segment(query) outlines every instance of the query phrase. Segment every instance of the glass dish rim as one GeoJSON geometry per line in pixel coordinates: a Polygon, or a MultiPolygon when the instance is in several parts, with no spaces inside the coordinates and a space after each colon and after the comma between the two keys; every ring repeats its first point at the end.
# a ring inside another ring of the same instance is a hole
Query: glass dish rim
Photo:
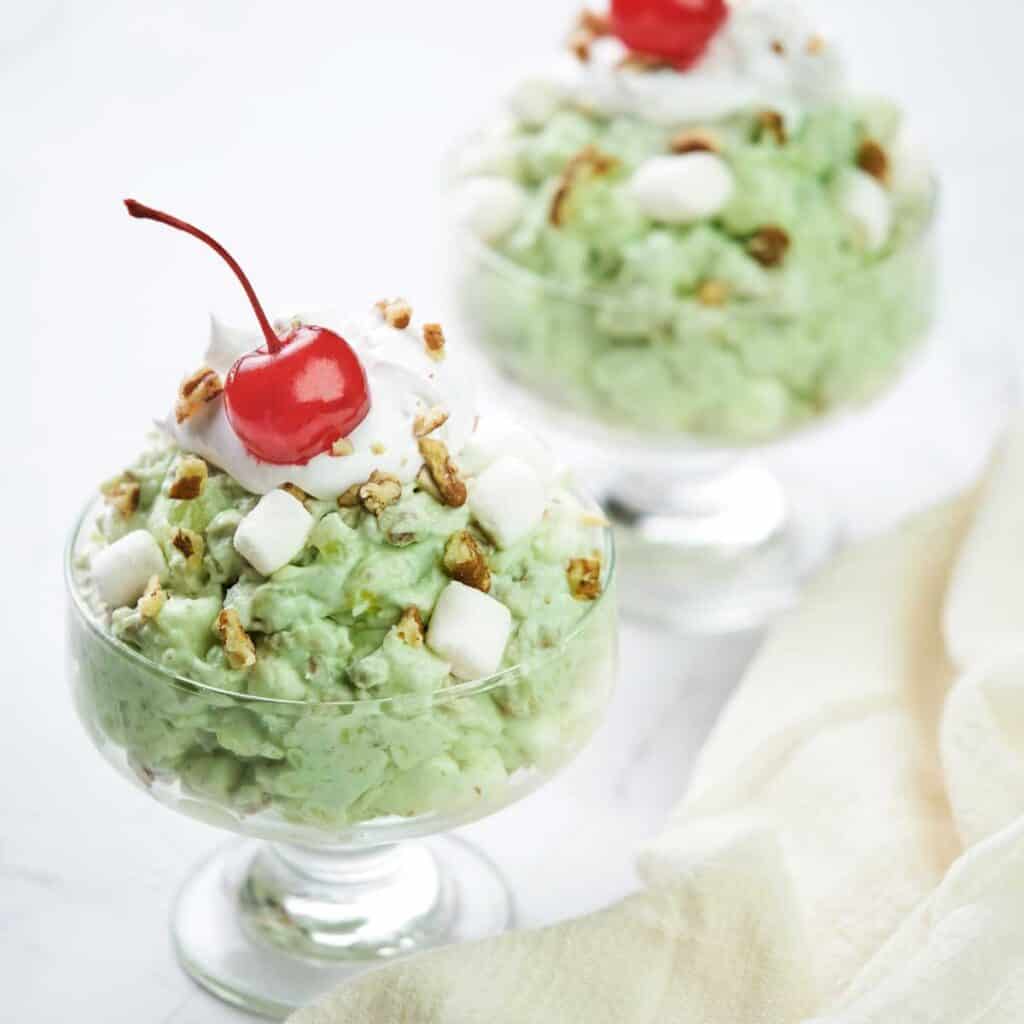
{"type": "MultiPolygon", "coordinates": [[[[162,682],[176,689],[230,699],[235,702],[267,707],[360,709],[385,707],[427,700],[432,704],[452,701],[489,692],[512,680],[524,668],[534,668],[558,656],[577,638],[600,608],[610,600],[614,602],[614,584],[616,568],[616,548],[613,527],[609,524],[600,527],[603,541],[602,592],[596,600],[588,602],[587,610],[575,626],[555,647],[533,659],[516,663],[488,676],[475,680],[460,681],[454,685],[425,694],[408,693],[386,697],[315,701],[274,698],[227,690],[194,680],[161,666],[112,635],[87,607],[77,584],[74,563],[79,538],[91,512],[102,499],[96,495],[88,500],[75,519],[64,549],[63,566],[64,583],[71,611],[93,636],[113,654],[161,678],[162,682]]],[[[581,488],[571,482],[566,489],[594,504],[581,488]]]]}
{"type": "MultiPolygon", "coordinates": [[[[613,301],[646,303],[644,298],[631,299],[623,289],[568,284],[519,264],[457,222],[450,205],[460,185],[477,178],[497,177],[509,181],[505,175],[458,175],[452,172],[457,155],[467,146],[485,134],[478,132],[464,138],[451,149],[445,160],[444,191],[449,204],[447,220],[450,229],[458,242],[484,261],[495,271],[512,279],[516,278],[550,296],[584,306],[597,306],[613,301]]],[[[938,222],[942,195],[941,180],[929,161],[924,214],[912,233],[902,240],[900,244],[853,273],[860,273],[878,270],[908,252],[928,238],[938,222]]],[[[771,299],[754,299],[744,303],[745,307],[753,309],[773,303],[771,299]]],[[[682,303],[684,299],[676,295],[673,301],[682,303]]]]}

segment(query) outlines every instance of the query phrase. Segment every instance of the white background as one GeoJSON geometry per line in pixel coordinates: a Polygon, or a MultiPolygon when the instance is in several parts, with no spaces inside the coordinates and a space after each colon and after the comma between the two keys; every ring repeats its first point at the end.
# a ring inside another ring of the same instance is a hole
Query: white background
{"type": "MultiPolygon", "coordinates": [[[[194,242],[127,218],[118,202],[128,194],[193,220],[219,236],[243,262],[269,307],[327,303],[357,307],[386,293],[404,293],[426,313],[446,319],[445,252],[436,175],[446,146],[488,112],[517,69],[553,49],[577,6],[570,0],[379,0],[275,0],[57,2],[0,0],[0,435],[2,439],[0,623],[0,979],[5,1019],[47,1024],[74,1018],[117,1024],[204,1024],[241,1018],[192,988],[172,962],[165,920],[174,887],[192,861],[221,840],[216,833],[148,803],[101,763],[74,722],[64,686],[60,549],[79,502],[137,448],[147,419],[163,409],[204,344],[207,310],[244,318],[242,295],[224,268],[194,242]]],[[[933,356],[902,389],[867,415],[782,458],[816,480],[844,510],[852,534],[870,531],[972,478],[1012,397],[1011,355],[1022,313],[1024,138],[1024,9],[1013,0],[835,0],[814,5],[846,50],[857,82],[903,100],[938,163],[944,181],[942,319],[933,356]]],[[[696,747],[754,645],[753,637],[697,644],[626,626],[622,683],[608,724],[594,745],[563,778],[529,801],[469,830],[504,867],[516,888],[525,923],[542,923],[599,906],[631,885],[630,854],[680,793],[696,747]]]]}

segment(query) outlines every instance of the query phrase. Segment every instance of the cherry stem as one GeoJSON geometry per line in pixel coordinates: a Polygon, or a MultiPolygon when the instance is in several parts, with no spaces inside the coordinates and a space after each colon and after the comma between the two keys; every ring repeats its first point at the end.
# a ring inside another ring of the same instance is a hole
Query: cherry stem
{"type": "Polygon", "coordinates": [[[164,224],[193,236],[204,242],[222,257],[236,275],[247,295],[266,341],[269,352],[275,354],[283,348],[281,340],[273,329],[246,275],[237,262],[223,246],[208,234],[188,223],[163,212],[146,206],[132,199],[125,199],[124,203],[130,215],[135,218],[153,220],[164,224]]]}

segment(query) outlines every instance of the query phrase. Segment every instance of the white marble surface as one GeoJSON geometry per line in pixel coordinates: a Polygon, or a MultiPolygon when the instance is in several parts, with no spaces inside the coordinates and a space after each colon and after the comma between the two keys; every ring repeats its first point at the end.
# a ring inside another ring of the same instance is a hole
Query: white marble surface
{"type": "MultiPolygon", "coordinates": [[[[337,301],[359,303],[399,291],[443,317],[443,249],[434,175],[444,145],[485,111],[518,60],[541,55],[574,9],[572,0],[521,0],[508,6],[469,0],[394,0],[376,5],[306,0],[160,4],[136,0],[81,4],[39,0],[0,11],[0,287],[4,296],[3,503],[0,507],[6,574],[0,632],[5,660],[0,702],[5,727],[0,744],[0,970],[5,1020],[54,1024],[76,1018],[115,1024],[205,1024],[244,1019],[193,988],[172,962],[165,920],[174,888],[192,862],[221,840],[217,833],[158,808],[122,783],[90,749],[72,716],[63,681],[60,546],[81,495],[133,452],[139,433],[203,343],[206,310],[244,316],[243,300],[224,270],[192,243],[128,220],[117,201],[128,193],[196,220],[230,243],[271,306],[337,301]]],[[[872,531],[971,478],[1013,393],[1007,350],[1017,337],[1022,310],[1024,131],[1016,108],[1024,86],[1019,50],[1024,14],[1013,0],[916,4],[817,2],[846,42],[859,78],[906,101],[942,167],[945,187],[943,313],[935,353],[904,388],[869,414],[779,457],[788,469],[811,475],[844,511],[852,534],[872,531]]],[[[544,923],[602,905],[631,886],[631,854],[680,794],[700,741],[757,642],[753,636],[691,643],[626,625],[621,686],[604,731],[566,775],[529,801],[469,830],[506,870],[516,889],[524,923],[544,923]]]]}

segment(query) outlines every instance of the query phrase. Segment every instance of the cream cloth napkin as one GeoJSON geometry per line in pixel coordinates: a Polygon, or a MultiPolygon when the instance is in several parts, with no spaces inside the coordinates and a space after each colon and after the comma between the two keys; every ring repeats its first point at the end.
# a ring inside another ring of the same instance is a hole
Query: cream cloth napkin
{"type": "Polygon", "coordinates": [[[1024,658],[992,664],[989,657],[1024,647],[1024,428],[1008,437],[979,496],[966,495],[844,555],[770,637],[704,748],[689,792],[658,839],[639,856],[643,890],[607,910],[568,923],[434,952],[363,976],[292,1018],[293,1024],[807,1024],[1019,1024],[1024,1021],[1024,658]]]}

